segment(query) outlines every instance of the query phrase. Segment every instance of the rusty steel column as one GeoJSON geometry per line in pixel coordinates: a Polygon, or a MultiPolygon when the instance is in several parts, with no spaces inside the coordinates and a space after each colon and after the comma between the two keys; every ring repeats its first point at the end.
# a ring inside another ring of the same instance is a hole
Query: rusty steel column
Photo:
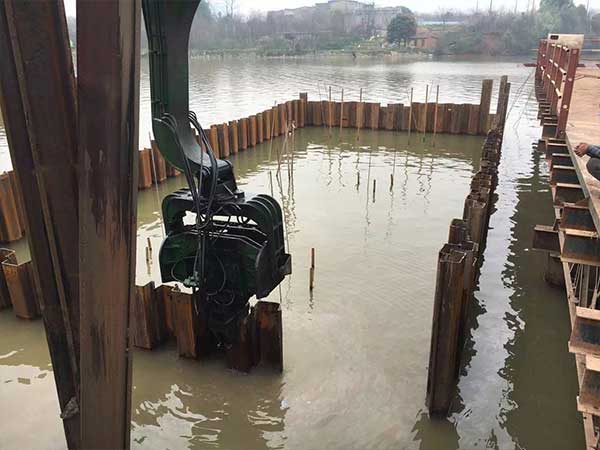
{"type": "Polygon", "coordinates": [[[137,193],[141,0],[109,0],[99,1],[77,0],[78,131],[81,172],[79,181],[80,234],[81,364],[81,425],[82,447],[88,449],[115,449],[130,448],[131,354],[128,328],[130,303],[135,297],[134,283],[135,277],[137,193]]]}
{"type": "Polygon", "coordinates": [[[78,364],[79,342],[78,261],[78,239],[76,111],[73,68],[63,4],[62,0],[38,2],[26,2],[18,0],[4,0],[0,5],[0,104],[4,116],[12,163],[23,195],[29,245],[34,268],[35,285],[39,295],[57,390],[67,445],[71,449],[80,448],[78,397],[79,385],[78,364]]]}
{"type": "Polygon", "coordinates": [[[570,48],[565,62],[566,67],[565,69],[564,85],[562,91],[562,97],[560,103],[560,109],[558,112],[558,119],[556,135],[559,138],[564,138],[566,130],[572,95],[577,68],[579,64],[580,51],[576,48],[570,48]]]}

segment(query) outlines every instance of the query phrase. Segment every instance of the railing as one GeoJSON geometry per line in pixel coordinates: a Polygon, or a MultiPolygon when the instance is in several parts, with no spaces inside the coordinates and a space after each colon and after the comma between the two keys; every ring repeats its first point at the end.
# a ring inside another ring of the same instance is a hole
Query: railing
{"type": "Polygon", "coordinates": [[[539,43],[536,71],[536,82],[538,89],[538,99],[546,108],[543,119],[544,125],[552,129],[554,137],[560,138],[564,137],[569,111],[575,75],[579,62],[580,50],[544,39],[539,43]]]}

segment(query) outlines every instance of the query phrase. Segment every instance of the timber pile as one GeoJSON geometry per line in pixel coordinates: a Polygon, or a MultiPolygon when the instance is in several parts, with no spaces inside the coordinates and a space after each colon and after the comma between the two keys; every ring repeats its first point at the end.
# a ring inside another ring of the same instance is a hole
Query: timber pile
{"type": "MultiPolygon", "coordinates": [[[[489,113],[492,87],[492,80],[484,80],[482,84],[481,100],[479,104],[422,103],[382,105],[378,103],[361,102],[309,101],[306,93],[300,93],[299,98],[279,104],[251,116],[205,127],[207,136],[217,158],[225,158],[280,136],[284,136],[293,129],[308,126],[382,130],[427,132],[475,135],[485,135],[492,126],[496,115],[489,113]]],[[[0,175],[0,242],[14,242],[25,236],[25,220],[16,177],[13,170],[0,175]]],[[[151,147],[139,151],[139,167],[138,190],[146,189],[182,174],[164,159],[155,141],[151,141],[151,147]]]]}
{"type": "Polygon", "coordinates": [[[439,253],[434,304],[426,402],[431,416],[446,416],[454,399],[463,350],[469,334],[469,310],[476,286],[486,240],[490,217],[493,210],[494,194],[498,181],[498,166],[500,161],[503,137],[504,123],[506,118],[510,85],[503,76],[498,102],[497,115],[493,129],[488,132],[481,154],[479,169],[472,179],[469,193],[465,200],[462,219],[454,219],[450,226],[448,242],[439,253]]]}
{"type": "MultiPolygon", "coordinates": [[[[163,285],[156,287],[154,281],[142,286],[136,286],[135,299],[131,307],[131,333],[133,345],[141,349],[152,350],[171,340],[175,340],[179,355],[186,358],[201,359],[223,351],[229,368],[246,372],[259,365],[272,367],[280,373],[283,369],[282,320],[280,305],[272,302],[258,301],[250,310],[250,314],[241,322],[237,342],[227,349],[217,349],[207,328],[206,319],[201,301],[195,306],[193,296],[174,287],[163,285]]],[[[40,317],[40,302],[35,288],[31,261],[24,263],[17,263],[14,250],[0,249],[0,310],[12,308],[18,318],[32,320],[40,317]]]]}

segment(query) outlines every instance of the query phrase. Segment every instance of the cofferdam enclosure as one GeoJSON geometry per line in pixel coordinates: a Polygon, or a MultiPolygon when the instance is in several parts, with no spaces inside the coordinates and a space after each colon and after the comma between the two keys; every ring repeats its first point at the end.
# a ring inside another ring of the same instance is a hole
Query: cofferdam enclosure
{"type": "MultiPolygon", "coordinates": [[[[272,106],[272,100],[285,101],[306,90],[310,101],[325,99],[328,88],[318,79],[331,80],[334,101],[340,102],[342,86],[346,102],[358,100],[361,90],[364,101],[408,104],[411,87],[416,101],[424,100],[426,88],[431,102],[438,84],[443,102],[479,104],[482,80],[494,79],[493,113],[499,73],[508,74],[512,86],[503,150],[487,240],[473,306],[471,330],[460,367],[458,393],[447,418],[430,420],[425,401],[438,251],[447,240],[451,220],[460,217],[482,154],[483,135],[412,132],[316,126],[304,127],[230,156],[240,188],[247,193],[268,193],[280,203],[284,215],[286,248],[293,256],[293,272],[266,300],[282,305],[284,373],[258,367],[249,374],[228,370],[221,356],[198,360],[181,358],[172,340],[151,351],[135,349],[132,375],[131,448],[176,448],[244,450],[390,449],[581,449],[583,442],[581,423],[574,408],[577,382],[566,346],[570,328],[561,292],[544,284],[540,268],[546,261],[545,256],[530,251],[531,228],[552,215],[547,168],[528,147],[539,131],[531,71],[517,61],[488,63],[468,61],[376,62],[300,59],[289,65],[273,59],[260,64],[226,60],[191,64],[192,79],[213,81],[210,87],[196,83],[190,98],[203,124],[225,122],[272,106]],[[314,289],[308,288],[314,248],[314,289]],[[277,81],[288,78],[294,80],[293,86],[277,81]],[[205,104],[211,91],[216,101],[205,104]],[[555,367],[548,377],[547,365],[555,367]]],[[[12,310],[0,310],[0,448],[65,448],[59,414],[40,414],[40,410],[59,411],[42,323],[17,319],[12,310]]],[[[160,280],[157,254],[164,237],[160,200],[186,183],[182,175],[154,184],[152,171],[147,188],[138,192],[137,286],[160,280]]],[[[23,239],[5,245],[15,251],[19,262],[30,258],[23,239]]],[[[148,147],[149,115],[142,105],[141,145],[148,147]]],[[[149,99],[147,79],[142,75],[141,101],[149,99]]],[[[223,128],[215,130],[216,143],[223,135],[223,128]]]]}
{"type": "MultiPolygon", "coordinates": [[[[337,433],[344,433],[346,445],[369,446],[373,438],[357,427],[355,435],[347,426],[359,421],[369,428],[397,428],[398,435],[409,435],[422,405],[426,379],[427,353],[422,350],[429,338],[437,252],[447,233],[449,221],[460,211],[479,157],[482,137],[439,135],[433,147],[431,137],[413,133],[410,145],[406,133],[361,130],[359,141],[355,130],[334,130],[306,128],[288,138],[289,153],[277,164],[283,141],[268,143],[230,157],[245,192],[272,192],[282,203],[287,225],[287,239],[296,259],[294,275],[268,299],[282,303],[284,313],[286,373],[281,381],[267,371],[247,376],[226,372],[220,359],[206,363],[178,360],[176,350],[165,348],[136,354],[133,385],[134,408],[132,436],[140,445],[150,441],[155,449],[170,446],[178,448],[194,443],[217,441],[225,448],[260,448],[260,442],[284,444],[287,433],[291,441],[324,425],[333,440],[324,447],[345,447],[337,433]],[[311,247],[316,249],[315,286],[311,293],[308,287],[311,247]],[[243,447],[248,438],[255,442],[252,447],[243,447]],[[390,189],[390,176],[393,172],[395,182],[390,189]]],[[[146,265],[144,250],[149,237],[156,249],[163,236],[155,190],[140,193],[138,249],[138,286],[158,277],[157,265],[146,265]]],[[[182,176],[159,185],[159,197],[184,184],[182,176]]],[[[3,314],[2,331],[11,325],[13,319],[3,314]]]]}

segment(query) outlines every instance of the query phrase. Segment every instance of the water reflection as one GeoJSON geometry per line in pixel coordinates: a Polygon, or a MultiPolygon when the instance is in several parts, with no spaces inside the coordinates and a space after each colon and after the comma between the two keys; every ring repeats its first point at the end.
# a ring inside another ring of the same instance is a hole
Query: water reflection
{"type": "Polygon", "coordinates": [[[0,397],[1,401],[0,414],[0,448],[5,449],[39,448],[58,449],[65,447],[61,421],[59,417],[59,406],[43,328],[40,322],[30,322],[16,318],[11,311],[0,311],[0,397]],[[43,433],[31,431],[38,427],[43,433]]]}
{"type": "Polygon", "coordinates": [[[137,353],[135,363],[135,372],[139,374],[156,374],[152,377],[136,376],[134,382],[132,429],[133,447],[144,448],[149,445],[154,448],[221,448],[232,449],[265,448],[268,441],[271,448],[281,448],[283,444],[284,419],[287,408],[281,397],[281,381],[278,376],[258,370],[249,376],[225,370],[221,361],[196,362],[177,358],[175,346],[169,346],[156,352],[137,353]]]}
{"type": "Polygon", "coordinates": [[[513,336],[506,344],[507,357],[505,366],[498,373],[506,380],[511,389],[507,392],[506,406],[500,412],[500,421],[521,447],[529,449],[543,449],[538,436],[543,433],[547,442],[551,442],[558,448],[584,448],[582,424],[574,421],[562,427],[548,427],[547,423],[556,423],[565,409],[576,410],[576,371],[573,357],[566,351],[558,352],[554,349],[566,349],[565,337],[570,335],[569,315],[563,288],[549,289],[543,279],[541,270],[522,270],[522,268],[544,268],[546,261],[546,254],[531,251],[532,228],[539,223],[548,223],[553,214],[551,195],[548,188],[548,174],[540,172],[541,158],[537,153],[530,156],[531,160],[529,173],[521,173],[518,180],[518,203],[513,217],[513,233],[508,261],[502,274],[503,283],[514,292],[510,297],[510,304],[514,312],[507,312],[505,320],[513,336]],[[533,292],[544,292],[537,303],[531,301],[533,292]],[[555,371],[556,366],[567,366],[570,371],[555,371]],[[534,340],[526,338],[526,334],[537,336],[534,340]],[[541,201],[545,202],[543,208],[535,206],[541,201]]]}

